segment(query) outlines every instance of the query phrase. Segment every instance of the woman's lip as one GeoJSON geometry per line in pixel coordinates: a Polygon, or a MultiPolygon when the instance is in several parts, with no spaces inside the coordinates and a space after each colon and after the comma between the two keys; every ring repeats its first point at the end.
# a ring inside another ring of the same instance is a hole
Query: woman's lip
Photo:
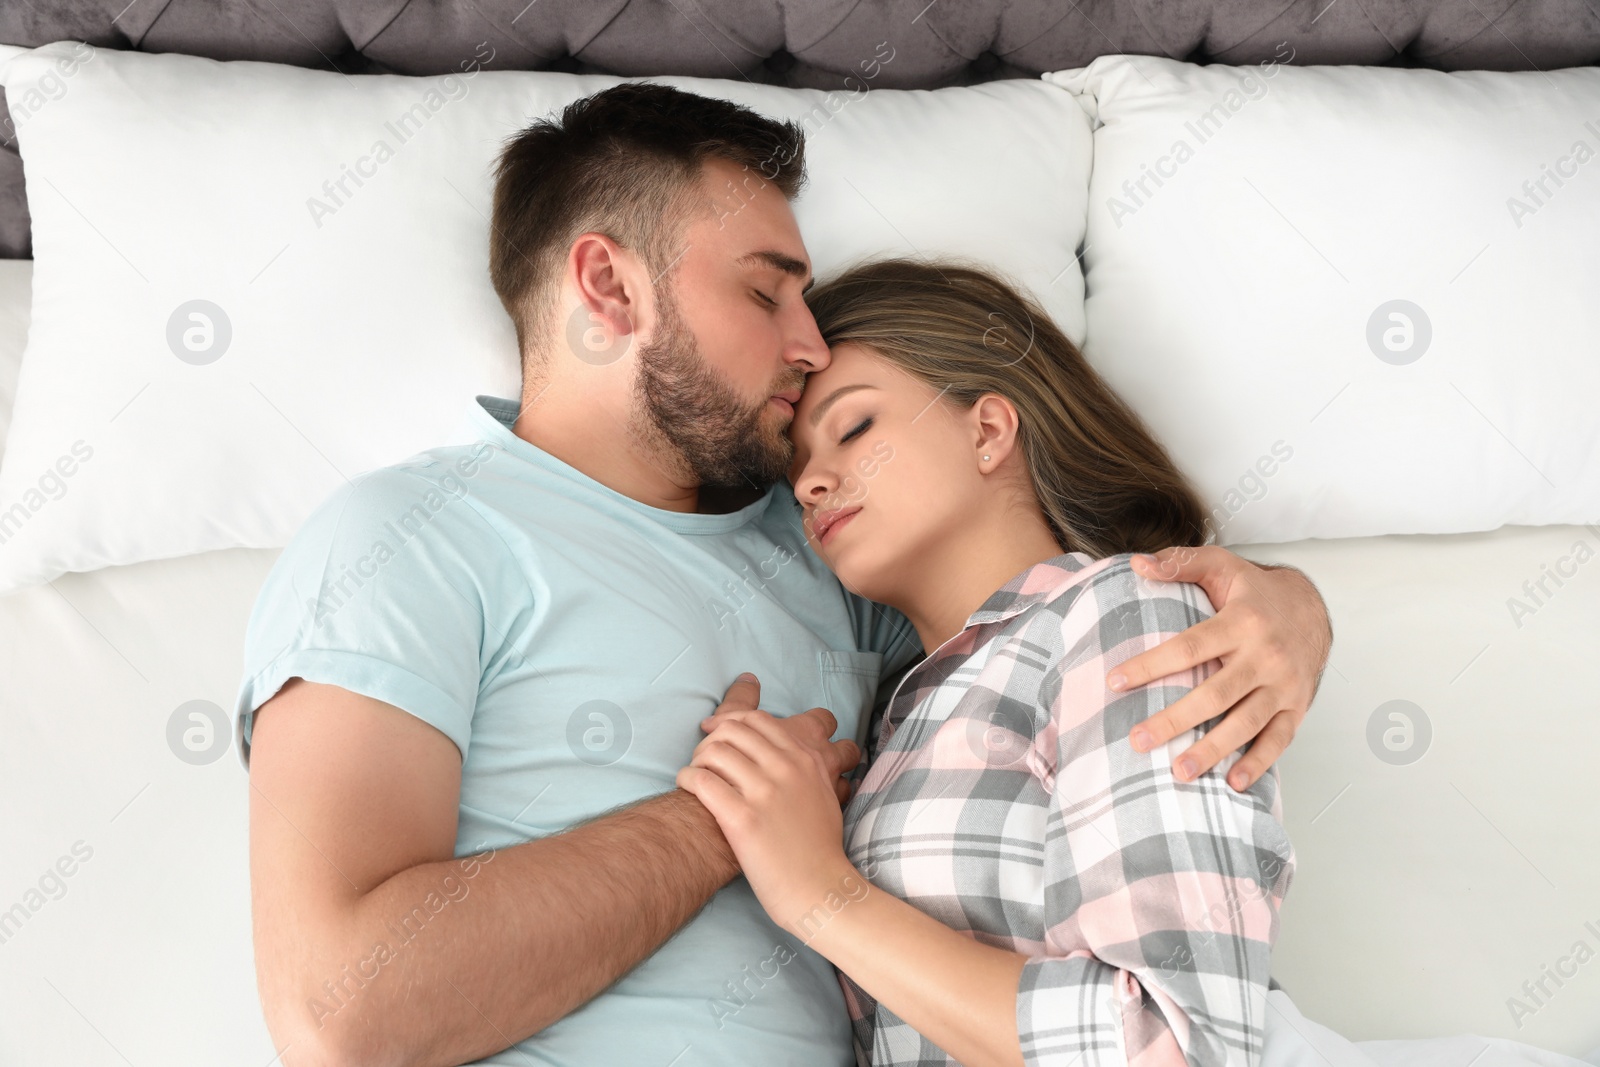
{"type": "Polygon", "coordinates": [[[835,531],[852,519],[858,514],[861,509],[857,508],[848,512],[828,525],[819,539],[819,544],[827,544],[829,539],[834,535],[835,531]]]}
{"type": "Polygon", "coordinates": [[[771,402],[777,405],[786,413],[792,416],[794,412],[793,406],[787,399],[777,396],[769,398],[771,402]]]}

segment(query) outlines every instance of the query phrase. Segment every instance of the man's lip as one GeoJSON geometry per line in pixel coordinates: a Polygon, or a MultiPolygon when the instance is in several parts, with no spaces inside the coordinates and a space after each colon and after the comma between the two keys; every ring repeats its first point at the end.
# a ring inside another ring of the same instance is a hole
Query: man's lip
{"type": "Polygon", "coordinates": [[[793,404],[782,396],[774,396],[769,398],[769,402],[775,404],[783,411],[792,416],[794,412],[794,408],[793,404]]]}
{"type": "Polygon", "coordinates": [[[802,394],[802,390],[797,388],[786,390],[774,395],[789,402],[791,406],[797,404],[802,394]]]}
{"type": "Polygon", "coordinates": [[[823,513],[817,524],[816,536],[819,544],[824,543],[829,533],[843,521],[851,517],[861,510],[860,506],[854,506],[823,513]]]}

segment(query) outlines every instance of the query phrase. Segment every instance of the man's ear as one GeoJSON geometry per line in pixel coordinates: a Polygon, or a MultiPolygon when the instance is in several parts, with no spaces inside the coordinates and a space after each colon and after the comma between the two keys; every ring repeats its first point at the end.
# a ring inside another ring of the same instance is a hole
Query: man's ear
{"type": "Polygon", "coordinates": [[[641,316],[648,312],[640,306],[641,293],[648,304],[648,286],[643,284],[642,266],[635,257],[603,233],[587,232],[576,238],[569,250],[563,295],[565,319],[556,328],[567,350],[582,362],[599,368],[617,362],[633,348],[641,316]]]}
{"type": "Polygon", "coordinates": [[[576,314],[584,314],[598,326],[602,323],[618,337],[631,336],[636,329],[641,310],[641,287],[637,279],[639,265],[636,257],[603,233],[587,232],[575,239],[569,250],[567,269],[571,286],[581,305],[576,314]]]}

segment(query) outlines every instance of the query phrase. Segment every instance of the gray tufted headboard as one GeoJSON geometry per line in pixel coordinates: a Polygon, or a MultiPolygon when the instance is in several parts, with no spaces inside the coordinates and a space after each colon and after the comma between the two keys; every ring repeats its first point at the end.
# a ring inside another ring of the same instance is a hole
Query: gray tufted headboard
{"type": "MultiPolygon", "coordinates": [[[[1248,64],[1272,58],[1281,42],[1292,46],[1296,63],[1420,66],[1442,69],[1541,70],[1600,62],[1600,4],[1592,0],[1084,0],[626,0],[0,0],[0,42],[31,47],[63,39],[85,40],[99,47],[187,53],[222,60],[261,60],[360,74],[445,74],[485,41],[493,47],[496,68],[638,75],[680,74],[819,88],[839,87],[878,41],[891,41],[897,55],[876,85],[891,88],[934,88],[1078,67],[1105,53],[1151,54],[1202,62],[1248,64]]],[[[29,257],[31,246],[22,165],[0,95],[0,258],[29,257]]]]}

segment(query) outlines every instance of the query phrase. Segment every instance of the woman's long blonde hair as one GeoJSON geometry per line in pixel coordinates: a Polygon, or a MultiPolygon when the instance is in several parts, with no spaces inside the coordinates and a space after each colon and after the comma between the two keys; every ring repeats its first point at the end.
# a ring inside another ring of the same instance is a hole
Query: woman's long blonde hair
{"type": "Polygon", "coordinates": [[[1018,410],[1020,450],[1045,519],[1064,552],[1080,551],[1099,558],[1124,552],[1153,552],[1172,545],[1199,545],[1207,539],[1206,515],[1196,493],[1142,421],[1113,391],[1037,303],[994,274],[949,260],[927,261],[900,258],[866,263],[812,289],[805,298],[829,347],[851,342],[867,347],[940,392],[942,399],[966,409],[988,392],[1006,397],[1018,410]]]}

